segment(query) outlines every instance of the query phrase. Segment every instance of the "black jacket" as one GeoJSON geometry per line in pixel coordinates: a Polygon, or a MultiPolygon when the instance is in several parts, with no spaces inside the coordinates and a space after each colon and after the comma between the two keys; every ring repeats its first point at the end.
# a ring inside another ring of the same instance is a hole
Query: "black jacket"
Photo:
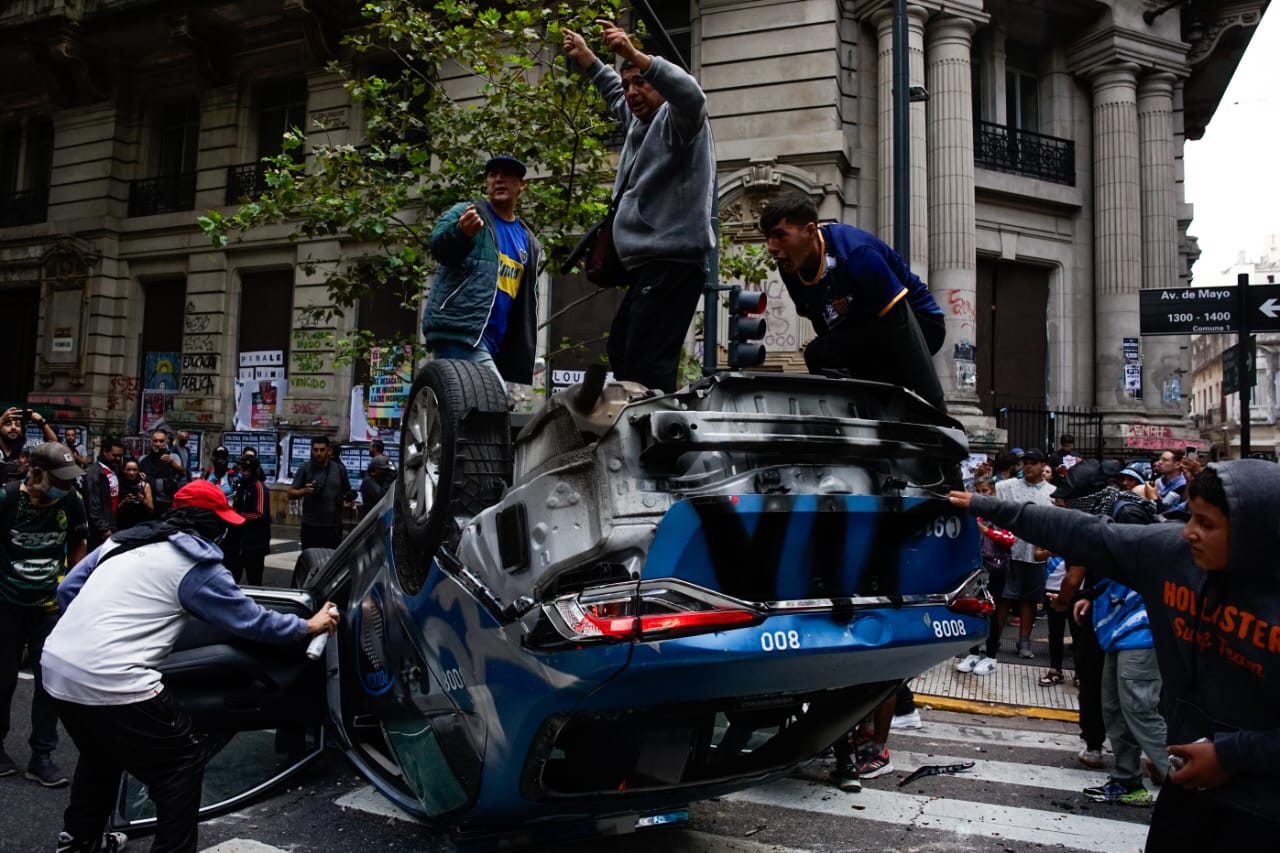
{"type": "Polygon", "coordinates": [[[105,540],[109,532],[115,529],[115,518],[112,506],[109,478],[102,468],[103,462],[100,456],[99,459],[87,466],[84,482],[83,496],[89,529],[88,547],[91,551],[105,540]]]}

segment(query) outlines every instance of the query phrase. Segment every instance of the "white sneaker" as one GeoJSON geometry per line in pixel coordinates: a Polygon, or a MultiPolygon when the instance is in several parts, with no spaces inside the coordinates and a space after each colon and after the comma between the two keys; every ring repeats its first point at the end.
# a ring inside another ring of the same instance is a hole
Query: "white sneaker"
{"type": "Polygon", "coordinates": [[[973,674],[981,676],[989,675],[996,671],[998,664],[996,658],[987,657],[983,657],[972,669],[973,674]]]}
{"type": "Polygon", "coordinates": [[[956,671],[966,673],[973,672],[976,665],[983,659],[982,656],[975,654],[970,654],[953,666],[956,671]]]}
{"type": "Polygon", "coordinates": [[[923,724],[918,708],[907,714],[900,715],[896,715],[892,718],[891,725],[891,729],[921,729],[923,724]]]}

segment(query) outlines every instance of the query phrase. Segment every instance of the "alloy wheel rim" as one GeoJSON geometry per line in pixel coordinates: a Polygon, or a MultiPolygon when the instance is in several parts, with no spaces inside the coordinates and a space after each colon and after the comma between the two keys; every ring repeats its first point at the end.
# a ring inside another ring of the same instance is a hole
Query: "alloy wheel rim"
{"type": "Polygon", "coordinates": [[[404,485],[411,515],[417,523],[425,523],[438,492],[442,452],[441,422],[437,397],[431,388],[423,387],[412,399],[406,423],[410,438],[405,445],[405,458],[401,460],[404,485]]]}

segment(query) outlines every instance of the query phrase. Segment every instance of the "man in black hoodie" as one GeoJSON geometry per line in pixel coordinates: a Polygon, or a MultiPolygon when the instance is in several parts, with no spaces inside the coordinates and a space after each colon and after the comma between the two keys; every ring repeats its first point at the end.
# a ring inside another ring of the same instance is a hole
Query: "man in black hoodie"
{"type": "Polygon", "coordinates": [[[1190,519],[1185,525],[1171,523],[1142,526],[1112,524],[1109,519],[1056,508],[1014,504],[952,491],[950,501],[1131,587],[1145,599],[1164,688],[1160,705],[1167,720],[1171,770],[1153,812],[1147,851],[1269,849],[1280,835],[1280,569],[1276,560],[1280,550],[1280,466],[1254,459],[1210,464],[1188,487],[1190,519]]]}

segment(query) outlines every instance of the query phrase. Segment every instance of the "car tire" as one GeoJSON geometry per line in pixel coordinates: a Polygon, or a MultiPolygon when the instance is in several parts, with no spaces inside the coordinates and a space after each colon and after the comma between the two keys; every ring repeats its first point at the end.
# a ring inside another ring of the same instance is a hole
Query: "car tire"
{"type": "Polygon", "coordinates": [[[420,586],[421,578],[405,578],[404,571],[425,576],[425,562],[443,544],[453,544],[465,521],[499,500],[510,480],[511,456],[510,422],[505,387],[489,369],[467,361],[435,360],[427,364],[414,380],[402,418],[400,456],[395,498],[396,520],[413,552],[409,566],[398,565],[405,588],[420,586]]]}
{"type": "Polygon", "coordinates": [[[301,552],[295,564],[291,584],[293,588],[313,592],[323,570],[334,553],[334,549],[328,548],[309,548],[301,552]]]}

